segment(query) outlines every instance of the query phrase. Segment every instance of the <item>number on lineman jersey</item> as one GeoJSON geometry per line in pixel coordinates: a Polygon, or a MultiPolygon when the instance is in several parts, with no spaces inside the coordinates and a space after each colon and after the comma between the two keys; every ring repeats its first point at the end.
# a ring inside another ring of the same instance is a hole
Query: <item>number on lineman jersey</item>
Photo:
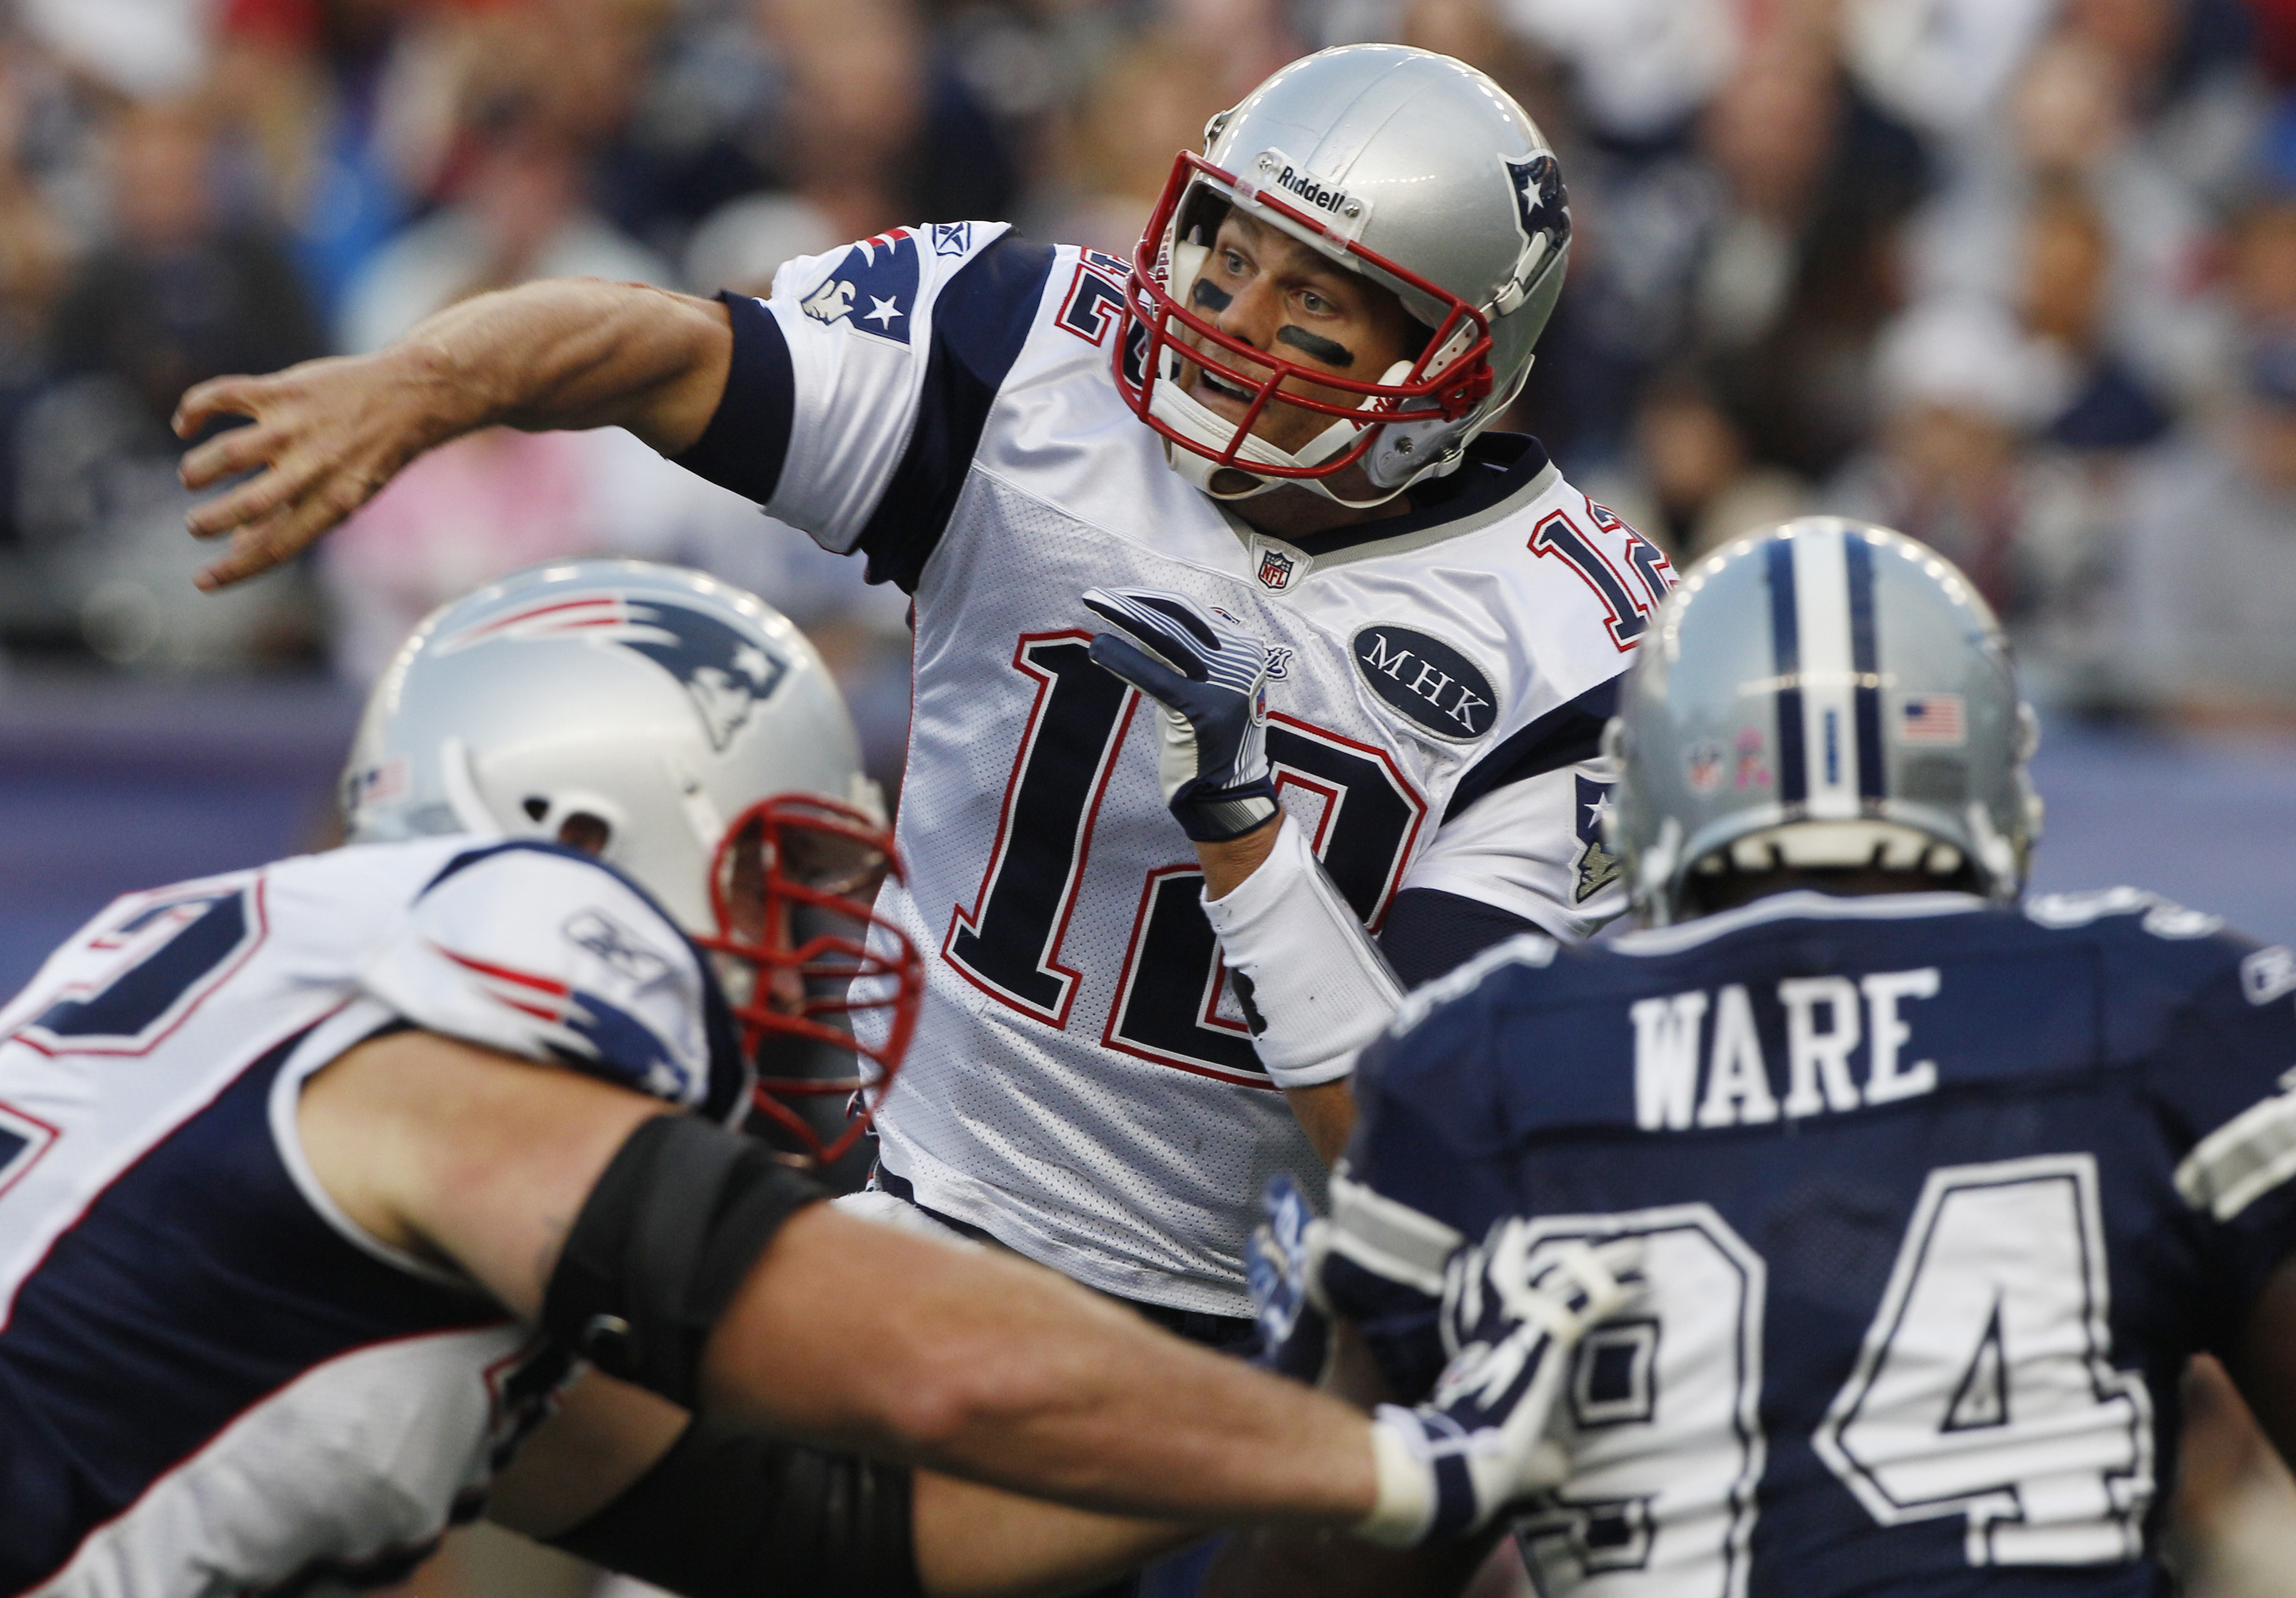
{"type": "MultiPolygon", "coordinates": [[[[1929,1177],[1856,1366],[1814,1439],[1819,1455],[1880,1526],[1965,1516],[1964,1557],[1973,1566],[2112,1564],[2136,1557],[2153,1485],[2151,1398],[2139,1376],[2111,1366],[2105,1258],[2094,1158],[2078,1153],[1938,1169],[1929,1177]]],[[[1541,1250],[1587,1238],[1644,1237],[1648,1293],[1626,1318],[1597,1329],[1578,1349],[1567,1399],[1573,1473],[1568,1487],[1538,1500],[1516,1527],[1547,1594],[1560,1594],[1596,1576],[1617,1598],[1742,1598],[1765,1443],[1758,1424],[1765,1264],[1710,1207],[1699,1204],[1601,1217],[1552,1217],[1539,1225],[1541,1250]]]]}
{"type": "MultiPolygon", "coordinates": [[[[1021,637],[1012,665],[1037,683],[1037,694],[1008,784],[997,840],[972,910],[955,909],[943,955],[973,985],[1011,1007],[1059,1029],[1067,1027],[1079,975],[1058,962],[1106,784],[1141,700],[1136,692],[1088,660],[1089,634],[1067,631],[1021,637]]],[[[1215,937],[1198,904],[1201,873],[1193,865],[1171,865],[1147,873],[1103,1043],[1108,1047],[1160,1064],[1247,1086],[1269,1086],[1242,1023],[1218,1013],[1226,979],[1215,937]]],[[[1323,801],[1312,844],[1352,907],[1370,923],[1386,907],[1427,808],[1384,752],[1279,713],[1270,717],[1267,749],[1277,785],[1323,801]]]]}

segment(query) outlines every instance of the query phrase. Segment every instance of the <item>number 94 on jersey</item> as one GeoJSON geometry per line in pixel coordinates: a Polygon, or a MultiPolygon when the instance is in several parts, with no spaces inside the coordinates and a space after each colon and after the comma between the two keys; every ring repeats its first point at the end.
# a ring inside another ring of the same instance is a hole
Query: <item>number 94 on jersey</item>
{"type": "MultiPolygon", "coordinates": [[[[2104,1249],[2094,1158],[2066,1153],[1931,1171],[1850,1369],[1812,1425],[1792,1391],[1807,1373],[1765,1372],[1766,1262],[1713,1208],[1701,1202],[1602,1217],[1550,1217],[1538,1247],[1640,1236],[1649,1290],[1625,1315],[1597,1329],[1579,1348],[1558,1423],[1574,1459],[1570,1482],[1532,1504],[1516,1527],[1547,1598],[1578,1590],[1631,1598],[1746,1598],[1764,1497],[1778,1520],[1763,1539],[1764,1591],[1827,1592],[1841,1585],[1813,1568],[1797,1579],[1792,1564],[1853,1557],[1861,1529],[1956,1521],[1964,1568],[2114,1564],[2137,1558],[2154,1484],[2152,1399],[2140,1377],[2111,1364],[2104,1249]],[[1849,1515],[1808,1512],[1819,1493],[1849,1515]]],[[[1767,1347],[1815,1360],[1827,1340],[1775,1324],[1767,1347]]]]}

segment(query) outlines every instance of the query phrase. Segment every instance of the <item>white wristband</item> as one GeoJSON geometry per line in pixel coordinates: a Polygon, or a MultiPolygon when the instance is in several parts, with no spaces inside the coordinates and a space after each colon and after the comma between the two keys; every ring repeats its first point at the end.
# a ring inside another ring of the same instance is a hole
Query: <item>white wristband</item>
{"type": "Polygon", "coordinates": [[[1382,1546],[1400,1548],[1414,1546],[1425,1537],[1436,1509],[1433,1474],[1430,1462],[1413,1445],[1415,1430],[1407,1436],[1405,1430],[1375,1417],[1369,1427],[1375,1469],[1377,1498],[1374,1509],[1350,1529],[1354,1535],[1382,1546]]]}
{"type": "Polygon", "coordinates": [[[1283,820],[1269,856],[1223,899],[1204,898],[1203,909],[1221,943],[1225,965],[1245,979],[1251,1011],[1265,1023],[1254,1032],[1260,1063],[1281,1087],[1313,1086],[1349,1074],[1356,1052],[1378,1034],[1400,1005],[1404,990],[1357,916],[1313,855],[1301,827],[1287,816],[1283,820]]]}

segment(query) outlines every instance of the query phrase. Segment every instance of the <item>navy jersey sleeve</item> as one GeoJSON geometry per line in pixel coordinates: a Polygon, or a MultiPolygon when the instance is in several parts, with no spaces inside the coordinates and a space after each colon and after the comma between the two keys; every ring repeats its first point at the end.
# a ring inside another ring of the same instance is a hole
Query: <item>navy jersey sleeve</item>
{"type": "Polygon", "coordinates": [[[1407,888],[1398,893],[1382,923],[1379,939],[1382,951],[1406,989],[1416,987],[1449,972],[1490,947],[1521,933],[1539,930],[1527,918],[1480,900],[1434,889],[1407,888]]]}
{"type": "Polygon", "coordinates": [[[2231,1331],[2236,1330],[2268,1276],[2296,1248],[2296,955],[2285,947],[2247,948],[2214,939],[2215,967],[2172,1023],[2150,1069],[2148,1089],[2182,1153],[2173,1177],[2178,1194],[2211,1225],[2216,1273],[2231,1331]]]}
{"type": "Polygon", "coordinates": [[[726,390],[707,430],[679,463],[749,497],[836,553],[865,553],[871,578],[912,590],[953,509],[996,393],[1018,355],[1043,297],[1053,250],[1013,238],[1001,224],[957,223],[894,231],[828,254],[789,262],[776,275],[770,300],[726,296],[735,339],[726,390]]]}

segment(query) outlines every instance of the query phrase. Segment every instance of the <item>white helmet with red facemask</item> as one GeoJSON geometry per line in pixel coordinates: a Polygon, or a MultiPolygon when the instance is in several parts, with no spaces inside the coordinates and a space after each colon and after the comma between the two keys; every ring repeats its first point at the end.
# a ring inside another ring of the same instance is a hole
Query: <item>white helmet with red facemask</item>
{"type": "Polygon", "coordinates": [[[1382,503],[1418,479],[1456,470],[1466,444],[1512,404],[1530,368],[1533,346],[1561,291],[1570,227],[1555,157],[1527,114],[1487,76],[1449,57],[1396,45],[1362,45],[1327,50],[1287,66],[1208,126],[1205,154],[1182,153],[1145,232],[1128,287],[1127,337],[1118,341],[1117,381],[1136,414],[1165,438],[1172,466],[1214,496],[1236,500],[1295,482],[1353,505],[1382,503]],[[1221,223],[1233,209],[1275,228],[1393,292],[1426,334],[1423,348],[1381,373],[1346,377],[1298,365],[1224,333],[1196,306],[1197,283],[1221,223]],[[1251,423],[1271,406],[1289,404],[1332,417],[1331,424],[1296,452],[1252,435],[1251,423]],[[1218,414],[1185,390],[1180,373],[1188,363],[1253,396],[1241,422],[1218,414]],[[1334,493],[1330,479],[1360,463],[1374,490],[1360,499],[1334,493]],[[1289,378],[1353,397],[1338,400],[1275,391],[1289,378]]]}
{"type": "Polygon", "coordinates": [[[876,788],[860,771],[857,737],[840,696],[813,646],[791,623],[750,594],[694,571],[632,560],[557,561],[509,577],[435,611],[410,636],[371,693],[344,776],[343,807],[353,843],[474,831],[570,843],[595,853],[637,881],[714,959],[758,1076],[757,1104],[807,1155],[829,1164],[860,1138],[865,1118],[826,1137],[798,1101],[883,1089],[899,1063],[922,998],[922,967],[908,940],[870,907],[881,876],[899,870],[876,788]],[[808,1072],[816,1045],[854,1053],[852,1071],[808,1072]]]}

